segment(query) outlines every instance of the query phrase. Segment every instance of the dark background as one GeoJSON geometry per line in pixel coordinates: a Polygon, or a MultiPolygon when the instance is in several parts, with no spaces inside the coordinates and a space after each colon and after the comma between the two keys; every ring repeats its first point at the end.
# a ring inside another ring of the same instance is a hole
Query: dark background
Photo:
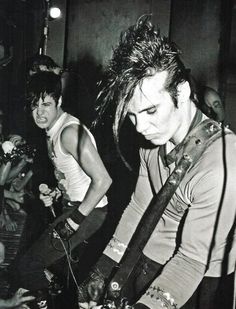
{"type": "MultiPolygon", "coordinates": [[[[75,75],[72,93],[74,110],[89,124],[93,118],[94,99],[96,95],[96,82],[100,78],[103,69],[112,52],[112,48],[116,45],[120,32],[136,21],[139,16],[152,13],[152,22],[159,25],[163,34],[169,36],[183,50],[183,58],[187,67],[191,68],[193,76],[202,84],[210,86],[219,91],[225,104],[227,121],[235,131],[236,127],[236,109],[234,104],[236,71],[235,67],[236,57],[234,51],[236,43],[236,2],[232,0],[154,0],[56,0],[50,1],[50,5],[56,5],[62,9],[62,18],[55,20],[49,21],[49,36],[47,52],[58,64],[73,71],[75,75]],[[78,99],[78,88],[84,93],[78,99]]],[[[11,50],[13,57],[12,62],[0,70],[0,106],[5,111],[6,127],[9,131],[26,132],[27,122],[26,116],[23,110],[24,103],[20,96],[24,91],[24,71],[27,58],[38,52],[42,38],[43,27],[46,5],[46,0],[0,0],[0,41],[4,42],[7,51],[11,50]]]]}
{"type": "MultiPolygon", "coordinates": [[[[97,92],[97,83],[102,76],[104,67],[111,56],[113,48],[117,44],[120,33],[133,23],[143,14],[152,14],[152,22],[160,26],[162,34],[170,37],[182,50],[184,63],[191,69],[192,74],[200,84],[212,87],[219,92],[226,110],[226,121],[236,133],[236,52],[236,0],[51,0],[48,4],[59,6],[62,12],[61,18],[54,20],[49,20],[49,37],[47,43],[47,55],[51,56],[59,65],[68,71],[69,80],[66,101],[67,108],[89,126],[95,115],[94,109],[97,92]]],[[[46,13],[47,1],[43,0],[0,0],[0,44],[5,47],[5,54],[0,57],[12,57],[10,62],[5,66],[0,68],[0,108],[4,113],[4,125],[5,135],[9,133],[16,133],[25,136],[28,141],[37,147],[38,151],[35,161],[35,175],[33,179],[35,188],[42,182],[53,183],[52,168],[48,161],[45,140],[42,132],[33,125],[32,120],[24,110],[27,60],[38,52],[43,42],[43,32],[46,13]]],[[[97,141],[100,154],[113,180],[113,184],[108,194],[110,203],[109,229],[102,234],[108,239],[95,239],[94,244],[101,249],[109,238],[118,221],[123,209],[127,205],[136,179],[137,163],[137,148],[138,141],[132,127],[121,133],[121,148],[127,160],[133,168],[133,172],[129,171],[117,156],[111,133],[111,119],[108,112],[107,119],[93,132],[97,141]]],[[[38,222],[38,212],[34,220],[38,222]]]]}

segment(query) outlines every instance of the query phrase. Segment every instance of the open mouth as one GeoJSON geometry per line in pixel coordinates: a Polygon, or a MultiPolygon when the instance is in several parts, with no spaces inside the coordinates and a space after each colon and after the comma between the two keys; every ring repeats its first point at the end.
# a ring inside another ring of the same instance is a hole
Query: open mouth
{"type": "Polygon", "coordinates": [[[46,123],[47,121],[47,119],[43,117],[44,118],[38,118],[36,119],[37,123],[46,123]]]}

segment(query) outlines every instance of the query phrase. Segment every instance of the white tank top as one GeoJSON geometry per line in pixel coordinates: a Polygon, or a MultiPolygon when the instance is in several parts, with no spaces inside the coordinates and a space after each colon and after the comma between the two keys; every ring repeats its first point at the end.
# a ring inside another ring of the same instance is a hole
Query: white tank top
{"type": "MultiPolygon", "coordinates": [[[[64,153],[62,149],[60,137],[63,130],[70,125],[81,125],[85,129],[89,136],[94,146],[96,147],[96,143],[94,138],[90,131],[76,118],[68,113],[64,112],[58,119],[51,129],[47,131],[48,141],[48,151],[50,159],[51,159],[55,169],[54,171],[56,179],[57,179],[59,188],[62,192],[64,198],[71,201],[83,201],[85,195],[89,187],[91,181],[90,177],[86,174],[72,155],[64,153]]],[[[105,195],[99,203],[98,203],[96,207],[104,207],[107,203],[107,199],[105,195]]]]}

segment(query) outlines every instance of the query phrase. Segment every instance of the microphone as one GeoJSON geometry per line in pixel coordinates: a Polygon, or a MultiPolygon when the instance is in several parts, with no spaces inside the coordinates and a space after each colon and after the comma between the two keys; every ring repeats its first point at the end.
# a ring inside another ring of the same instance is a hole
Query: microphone
{"type": "MultiPolygon", "coordinates": [[[[42,184],[39,185],[39,189],[40,193],[44,195],[48,195],[53,194],[50,196],[54,197],[55,195],[55,193],[49,188],[47,184],[42,183],[42,184]]],[[[49,206],[50,210],[54,218],[56,218],[56,215],[53,207],[53,203],[50,205],[49,206]]]]}
{"type": "Polygon", "coordinates": [[[51,190],[48,186],[48,185],[43,183],[39,185],[39,189],[40,193],[41,193],[45,195],[49,194],[51,191],[51,190]]]}

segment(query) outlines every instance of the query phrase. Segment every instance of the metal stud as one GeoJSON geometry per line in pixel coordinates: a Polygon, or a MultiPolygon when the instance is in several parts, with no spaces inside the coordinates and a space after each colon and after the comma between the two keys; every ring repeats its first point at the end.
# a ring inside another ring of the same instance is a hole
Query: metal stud
{"type": "Polygon", "coordinates": [[[120,286],[119,286],[118,282],[112,282],[111,285],[112,290],[115,291],[119,290],[120,286]]]}

